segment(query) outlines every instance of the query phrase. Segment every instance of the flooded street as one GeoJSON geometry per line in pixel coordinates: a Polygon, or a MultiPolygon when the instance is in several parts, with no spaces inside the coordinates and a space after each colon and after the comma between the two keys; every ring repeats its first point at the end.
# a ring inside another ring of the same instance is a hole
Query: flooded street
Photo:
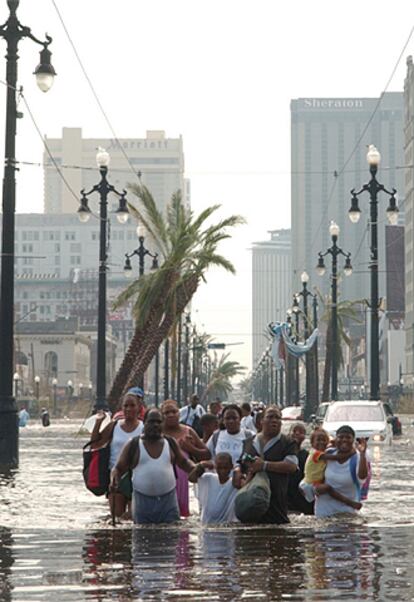
{"type": "Polygon", "coordinates": [[[412,474],[414,455],[414,428],[406,418],[403,437],[390,448],[372,448],[373,476],[369,499],[360,515],[347,523],[342,519],[318,521],[312,517],[293,516],[288,527],[266,527],[200,528],[196,516],[176,527],[133,528],[128,524],[111,528],[105,499],[92,496],[84,487],[81,474],[81,448],[87,439],[77,436],[79,421],[54,422],[47,430],[32,420],[26,429],[21,429],[20,448],[20,469],[10,478],[1,478],[0,487],[0,601],[42,601],[179,600],[308,600],[312,601],[363,600],[399,601],[414,600],[414,481],[412,474]]]}

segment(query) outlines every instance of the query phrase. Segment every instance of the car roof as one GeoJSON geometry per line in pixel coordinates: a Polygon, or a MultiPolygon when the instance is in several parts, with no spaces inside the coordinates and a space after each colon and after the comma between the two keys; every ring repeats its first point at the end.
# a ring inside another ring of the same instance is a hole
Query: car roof
{"type": "Polygon", "coordinates": [[[359,406],[363,405],[367,406],[372,405],[377,405],[382,404],[382,401],[378,400],[345,400],[343,401],[335,401],[331,402],[332,405],[336,405],[359,406]]]}

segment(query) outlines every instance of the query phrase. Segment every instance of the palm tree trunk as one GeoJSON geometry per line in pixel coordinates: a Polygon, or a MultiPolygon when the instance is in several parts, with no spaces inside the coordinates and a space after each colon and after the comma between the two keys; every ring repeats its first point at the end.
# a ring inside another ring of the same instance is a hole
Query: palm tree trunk
{"type": "Polygon", "coordinates": [[[163,315],[162,320],[159,320],[157,324],[153,324],[151,328],[147,330],[141,339],[137,348],[134,348],[135,359],[123,387],[122,394],[136,383],[138,378],[142,377],[157,352],[157,350],[168,335],[178,316],[182,314],[197,289],[199,281],[198,275],[194,274],[191,278],[177,288],[175,312],[171,312],[163,315]]]}
{"type": "MultiPolygon", "coordinates": [[[[108,395],[108,402],[109,406],[112,410],[116,408],[126,388],[125,384],[127,381],[137,359],[137,355],[147,339],[156,329],[159,325],[164,313],[164,300],[171,282],[177,279],[178,275],[173,273],[166,278],[165,286],[160,289],[159,302],[154,304],[146,324],[142,327],[136,327],[134,334],[131,340],[122,363],[115,377],[108,395]]],[[[134,383],[136,385],[138,381],[134,383]]]]}

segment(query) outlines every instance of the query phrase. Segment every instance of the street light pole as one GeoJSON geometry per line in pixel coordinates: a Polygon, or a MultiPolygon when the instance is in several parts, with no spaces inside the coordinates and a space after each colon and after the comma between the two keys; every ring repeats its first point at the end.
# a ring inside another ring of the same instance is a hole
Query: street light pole
{"type": "MultiPolygon", "coordinates": [[[[318,386],[314,379],[313,369],[314,349],[305,354],[306,380],[306,390],[304,412],[304,420],[308,421],[311,415],[315,412],[318,405],[318,386]]],[[[308,297],[316,298],[312,292],[308,290],[309,276],[305,270],[301,275],[302,290],[295,296],[294,306],[293,308],[297,316],[298,315],[299,309],[298,299],[301,295],[303,299],[303,313],[304,339],[307,340],[310,334],[308,308],[308,297]]],[[[315,342],[315,346],[317,347],[317,342],[315,342]]]]}
{"type": "MultiPolygon", "coordinates": [[[[134,256],[138,256],[139,262],[139,277],[143,277],[145,270],[145,258],[147,255],[153,259],[151,270],[154,270],[158,268],[158,253],[152,253],[146,248],[144,243],[145,241],[146,231],[145,227],[140,224],[137,228],[137,232],[139,241],[139,247],[130,253],[126,253],[125,256],[124,275],[128,278],[132,277],[133,273],[130,259],[134,256]]],[[[137,383],[140,388],[144,389],[144,375],[141,376],[137,383]]],[[[156,364],[159,363],[159,349],[157,349],[156,356],[156,364]]],[[[156,393],[156,402],[158,406],[158,396],[156,393]]],[[[155,372],[157,372],[156,368],[155,372]]]]}
{"type": "MultiPolygon", "coordinates": [[[[319,275],[323,276],[325,272],[324,257],[330,254],[332,259],[331,286],[331,333],[332,349],[330,350],[331,366],[331,397],[334,401],[338,399],[338,389],[337,376],[338,368],[337,364],[338,356],[337,304],[337,284],[338,274],[337,261],[339,254],[345,257],[344,272],[346,276],[352,275],[351,254],[342,250],[337,244],[338,237],[340,232],[339,226],[332,220],[329,227],[329,231],[333,245],[323,253],[319,252],[318,264],[316,268],[319,275]]],[[[329,353],[328,348],[325,352],[329,353]]]]}
{"type": "Polygon", "coordinates": [[[58,380],[55,378],[54,377],[52,381],[53,391],[53,414],[56,418],[57,412],[57,388],[58,380]]]}
{"type": "Polygon", "coordinates": [[[16,181],[15,177],[16,165],[15,155],[17,112],[16,102],[17,82],[18,48],[19,41],[27,37],[44,48],[40,52],[40,62],[35,71],[38,87],[45,92],[49,90],[56,74],[51,62],[51,53],[48,47],[52,40],[48,35],[44,42],[36,38],[28,27],[22,25],[16,15],[20,0],[8,0],[9,18],[0,28],[0,36],[7,41],[6,68],[6,79],[7,85],[5,147],[5,161],[3,185],[2,214],[2,235],[0,301],[0,467],[7,469],[18,467],[18,425],[16,401],[13,396],[14,305],[14,260],[16,181]]]}
{"type": "MultiPolygon", "coordinates": [[[[298,343],[299,341],[299,327],[300,323],[299,316],[299,305],[297,295],[293,295],[293,304],[292,308],[295,316],[295,342],[298,343]]],[[[300,381],[299,362],[299,358],[295,358],[294,362],[295,368],[295,403],[298,404],[300,403],[300,381]]]]}
{"type": "Polygon", "coordinates": [[[35,390],[35,396],[37,401],[39,401],[40,395],[40,378],[37,374],[34,378],[35,390]]]}
{"type": "Polygon", "coordinates": [[[379,307],[380,303],[378,287],[378,193],[383,192],[389,196],[389,205],[386,211],[388,219],[391,225],[395,225],[398,220],[398,209],[396,201],[397,189],[387,190],[382,184],[377,181],[376,176],[381,156],[375,145],[370,144],[367,156],[371,178],[369,182],[363,185],[359,191],[351,190],[352,197],[349,217],[352,223],[356,223],[360,220],[361,211],[358,204],[358,197],[363,192],[368,192],[370,197],[370,261],[369,266],[371,274],[370,293],[370,300],[368,304],[371,311],[370,338],[370,400],[378,400],[380,396],[380,373],[379,350],[379,307]]]}
{"type": "Polygon", "coordinates": [[[117,218],[120,223],[126,223],[129,214],[126,202],[126,191],[120,192],[108,182],[107,177],[110,155],[101,147],[96,155],[96,159],[102,180],[89,191],[82,190],[81,204],[78,210],[78,215],[81,222],[85,222],[89,220],[91,213],[88,204],[87,197],[93,193],[99,193],[100,199],[100,209],[99,213],[100,225],[99,254],[98,295],[98,316],[97,339],[97,374],[95,411],[107,410],[106,391],[106,289],[107,267],[107,239],[108,217],[107,209],[108,203],[108,194],[113,193],[119,197],[119,206],[116,212],[117,218]]]}

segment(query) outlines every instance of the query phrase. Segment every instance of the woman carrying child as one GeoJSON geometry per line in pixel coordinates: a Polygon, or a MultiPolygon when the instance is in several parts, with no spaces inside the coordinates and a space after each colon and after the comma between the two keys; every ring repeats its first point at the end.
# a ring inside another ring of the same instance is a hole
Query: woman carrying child
{"type": "MultiPolygon", "coordinates": [[[[354,513],[361,508],[360,498],[361,488],[368,475],[368,464],[366,454],[367,443],[365,439],[359,440],[355,450],[355,432],[349,425],[343,425],[336,431],[335,448],[331,450],[327,449],[327,444],[325,431],[315,431],[316,435],[311,442],[316,451],[322,452],[318,456],[323,458],[322,464],[325,464],[324,471],[324,483],[311,485],[316,495],[315,500],[315,516],[320,517],[326,517],[341,513],[354,513]]],[[[309,479],[314,477],[307,475],[305,466],[305,479],[309,479]]],[[[320,464],[312,460],[315,465],[320,464]]],[[[308,460],[312,458],[310,453],[308,460]]]]}

